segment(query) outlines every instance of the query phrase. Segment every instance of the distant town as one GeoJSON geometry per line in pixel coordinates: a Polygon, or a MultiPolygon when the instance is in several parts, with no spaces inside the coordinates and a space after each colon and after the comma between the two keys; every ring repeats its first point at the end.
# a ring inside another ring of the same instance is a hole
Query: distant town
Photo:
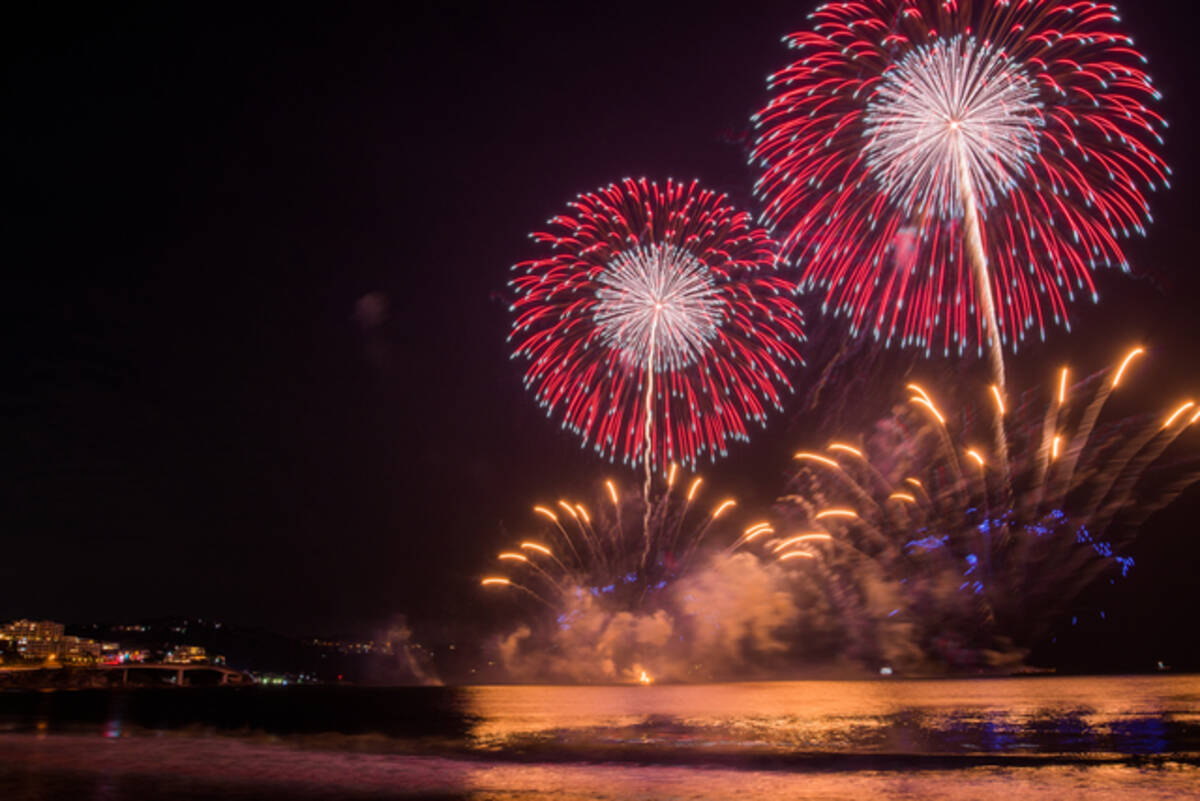
{"type": "MultiPolygon", "coordinates": [[[[65,634],[65,625],[51,621],[16,620],[0,627],[0,664],[13,665],[49,665],[84,666],[111,665],[157,661],[182,664],[224,664],[224,656],[209,655],[202,646],[180,645],[163,650],[153,650],[142,648],[123,648],[120,642],[97,640],[65,634]]],[[[145,626],[115,626],[115,631],[147,631],[145,626]]]]}
{"type": "Polygon", "coordinates": [[[431,683],[436,681],[432,665],[434,654],[416,643],[330,637],[298,639],[266,631],[225,626],[220,621],[174,618],[133,624],[91,624],[75,626],[48,620],[16,620],[0,624],[0,687],[202,686],[232,684],[283,685],[341,683],[431,683]]]}

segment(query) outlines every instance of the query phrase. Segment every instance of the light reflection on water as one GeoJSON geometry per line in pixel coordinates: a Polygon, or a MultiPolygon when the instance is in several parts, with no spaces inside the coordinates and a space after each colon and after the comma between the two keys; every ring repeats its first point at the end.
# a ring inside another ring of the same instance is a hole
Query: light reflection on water
{"type": "Polygon", "coordinates": [[[1156,677],[771,683],[695,686],[607,687],[484,687],[453,690],[319,689],[308,691],[53,693],[32,697],[0,694],[0,800],[43,801],[80,798],[113,801],[207,801],[218,798],[263,799],[451,798],[483,801],[790,798],[819,800],[874,798],[1007,801],[1026,798],[1151,799],[1194,798],[1200,783],[1200,677],[1156,677]]]}
{"type": "Polygon", "coordinates": [[[779,752],[940,754],[951,753],[1121,754],[1200,753],[1200,677],[1119,677],[1115,678],[1070,678],[837,682],[827,681],[686,686],[618,687],[486,687],[465,689],[464,708],[476,722],[470,733],[476,745],[486,749],[628,743],[642,746],[759,748],[779,752]]]}
{"type": "Polygon", "coordinates": [[[93,799],[97,801],[214,801],[233,797],[245,801],[354,801],[358,799],[459,799],[475,801],[651,801],[746,801],[750,799],[790,799],[794,801],[848,801],[852,799],[890,799],[919,801],[1013,801],[1035,799],[1105,801],[1194,799],[1200,771],[1193,765],[1150,766],[1119,764],[1088,766],[1054,765],[1036,768],[982,766],[951,770],[794,772],[665,765],[624,765],[607,763],[518,764],[472,760],[303,750],[232,739],[153,738],[112,741],[68,735],[50,741],[29,739],[15,748],[10,735],[0,735],[0,796],[7,801],[57,801],[61,799],[93,799]],[[6,759],[22,760],[16,770],[6,759]]]}

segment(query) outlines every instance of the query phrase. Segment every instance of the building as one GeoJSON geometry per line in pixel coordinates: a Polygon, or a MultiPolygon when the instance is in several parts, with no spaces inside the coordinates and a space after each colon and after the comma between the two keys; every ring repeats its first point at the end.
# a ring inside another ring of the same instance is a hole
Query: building
{"type": "Polygon", "coordinates": [[[166,655],[163,662],[174,664],[208,664],[215,660],[210,660],[204,647],[189,645],[174,646],[166,655]]]}
{"type": "Polygon", "coordinates": [[[100,661],[102,653],[102,644],[90,639],[71,636],[65,636],[58,643],[58,647],[55,656],[61,663],[71,665],[95,665],[100,661]]]}
{"type": "Polygon", "coordinates": [[[22,660],[37,661],[45,661],[57,657],[59,648],[64,635],[64,625],[50,621],[17,620],[0,627],[0,640],[6,641],[6,651],[15,652],[22,660]]]}
{"type": "Polygon", "coordinates": [[[15,653],[21,661],[57,663],[67,665],[92,665],[100,661],[102,653],[102,644],[94,640],[64,635],[64,624],[49,621],[16,620],[0,627],[0,643],[4,646],[3,650],[15,653]]]}
{"type": "Polygon", "coordinates": [[[48,621],[17,620],[0,627],[0,637],[5,637],[13,639],[22,639],[30,641],[49,641],[58,640],[63,637],[65,628],[64,624],[48,621]]]}

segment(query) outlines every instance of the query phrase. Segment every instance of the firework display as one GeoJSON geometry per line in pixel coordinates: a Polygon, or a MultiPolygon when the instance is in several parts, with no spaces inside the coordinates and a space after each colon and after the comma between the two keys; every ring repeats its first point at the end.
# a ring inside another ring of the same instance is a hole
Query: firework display
{"type": "Polygon", "coordinates": [[[804,286],[821,288],[826,308],[849,318],[852,329],[891,343],[947,352],[988,345],[997,383],[1004,385],[1001,342],[1015,349],[1031,330],[1044,334],[1047,323],[1069,325],[1069,303],[1079,295],[1096,297],[1092,271],[1103,264],[1129,269],[1118,239],[1143,232],[1151,216],[1146,194],[1168,184],[1170,171],[1160,155],[1164,120],[1146,105],[1158,98],[1132,40],[1122,32],[1114,5],[1043,0],[860,0],[822,4],[811,16],[811,29],[785,37],[797,60],[770,77],[771,101],[753,117],[759,132],[752,151],[765,220],[779,231],[784,253],[802,268],[804,286]]]}
{"type": "Polygon", "coordinates": [[[743,678],[782,669],[799,611],[788,586],[794,579],[783,565],[762,562],[753,554],[733,547],[768,535],[769,525],[755,523],[734,540],[739,508],[733,497],[702,501],[703,481],[694,476],[684,479],[677,468],[670,467],[664,488],[646,503],[646,495],[609,481],[591,506],[564,499],[532,507],[530,535],[497,554],[493,572],[481,578],[482,590],[520,613],[509,630],[494,643],[496,659],[509,677],[523,680],[640,683],[743,678]]]}
{"type": "Polygon", "coordinates": [[[1170,447],[1200,423],[1197,403],[1181,400],[1157,412],[1122,416],[1105,412],[1113,395],[1136,390],[1136,372],[1146,353],[1138,347],[1104,370],[1079,378],[1067,367],[1056,372],[1050,385],[1011,399],[995,385],[956,399],[952,408],[923,384],[909,383],[908,397],[862,438],[797,452],[787,491],[767,513],[746,511],[732,498],[700,504],[701,479],[680,480],[675,466],[647,512],[638,492],[621,492],[611,480],[592,507],[564,499],[532,507],[540,530],[497,555],[497,572],[481,578],[484,588],[504,588],[545,614],[529,616],[500,653],[525,677],[636,681],[641,670],[669,680],[744,678],[765,666],[841,664],[842,668],[918,672],[1009,670],[1023,666],[1032,648],[1081,615],[1106,615],[1081,598],[1105,579],[1117,584],[1134,567],[1131,547],[1147,518],[1200,480],[1200,461],[1170,447]],[[986,443],[997,418],[1006,434],[1007,457],[999,460],[986,443]],[[751,656],[738,650],[744,637],[757,643],[751,656]]]}
{"type": "Polygon", "coordinates": [[[1111,368],[1073,384],[1070,369],[1059,370],[1050,392],[1032,392],[1013,405],[993,387],[976,403],[959,403],[957,414],[948,414],[932,393],[917,383],[908,385],[910,398],[858,445],[843,442],[795,454],[799,469],[772,525],[782,533],[759,542],[765,557],[793,563],[837,611],[840,652],[870,664],[900,664],[908,668],[1017,666],[1028,648],[1069,617],[1081,593],[1103,576],[1116,581],[1134,566],[1129,550],[1142,522],[1200,478],[1196,463],[1147,480],[1170,445],[1200,420],[1192,402],[1173,405],[1162,413],[1106,421],[1103,411],[1111,395],[1126,384],[1144,351],[1137,349],[1111,368]],[[984,446],[993,416],[1003,419],[1012,459],[998,462],[984,446]]]}
{"type": "Polygon", "coordinates": [[[1163,465],[1173,443],[1200,422],[1195,401],[1132,417],[1105,413],[1110,398],[1128,385],[1145,353],[1138,347],[1109,368],[1081,378],[1062,367],[1049,389],[1011,394],[1002,352],[1069,320],[1077,297],[1098,298],[1094,273],[1104,266],[1129,271],[1121,240],[1146,233],[1150,193],[1170,186],[1155,89],[1112,4],[1058,0],[859,0],[821,4],[807,29],[784,38],[797,58],[768,79],[771,100],[753,117],[757,132],[751,149],[759,222],[697,184],[629,179],[578,197],[533,238],[543,253],[514,267],[511,347],[539,404],[604,459],[645,467],[641,496],[607,483],[598,505],[561,500],[532,509],[541,528],[497,555],[499,571],[481,578],[482,587],[539,610],[497,644],[497,656],[512,676],[590,681],[746,678],[749,671],[809,663],[888,671],[986,670],[1019,667],[1062,623],[1086,612],[1102,577],[1117,583],[1134,566],[1130,550],[1144,521],[1200,479],[1194,456],[1163,465]],[[735,500],[697,508],[700,478],[677,482],[680,467],[720,456],[783,403],[804,331],[795,294],[812,291],[832,315],[848,317],[852,335],[811,385],[809,412],[831,394],[838,419],[853,417],[883,344],[943,353],[987,352],[993,383],[982,389],[951,384],[942,400],[921,384],[865,437],[798,452],[786,494],[755,522],[709,538],[718,519],[728,529],[735,500]]]}
{"type": "Polygon", "coordinates": [[[553,607],[563,603],[569,595],[582,590],[618,599],[625,608],[636,608],[651,594],[688,571],[711,527],[738,506],[735,498],[722,499],[706,511],[698,508],[703,479],[695,475],[676,490],[679,467],[670,465],[665,490],[647,505],[644,497],[622,492],[612,480],[606,480],[601,501],[590,509],[583,504],[563,499],[533,507],[532,512],[543,531],[497,555],[497,565],[508,569],[505,574],[483,578],[483,586],[509,586],[553,607]]]}
{"type": "Polygon", "coordinates": [[[662,470],[673,460],[692,466],[705,453],[713,460],[726,452],[730,440],[746,440],[750,422],[764,423],[770,407],[778,409],[791,386],[786,371],[801,359],[794,345],[802,338],[801,315],[792,298],[795,286],[776,272],[777,247],[764,229],[754,226],[749,215],[731,208],[724,197],[688,182],[660,184],[630,179],[578,197],[569,204],[569,212],[551,219],[552,232],[532,234],[548,253],[515,266],[512,333],[514,356],[529,360],[524,382],[550,417],[556,416],[602,457],[662,470]]]}

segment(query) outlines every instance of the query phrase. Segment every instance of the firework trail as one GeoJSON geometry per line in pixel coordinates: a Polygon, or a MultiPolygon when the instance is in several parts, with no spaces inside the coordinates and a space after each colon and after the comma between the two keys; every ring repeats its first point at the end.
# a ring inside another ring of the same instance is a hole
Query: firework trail
{"type": "MultiPolygon", "coordinates": [[[[623,492],[610,480],[592,507],[564,499],[534,507],[532,514],[543,530],[496,556],[502,571],[481,579],[485,588],[514,592],[513,598],[530,597],[535,603],[514,630],[496,641],[497,656],[511,678],[530,680],[615,681],[686,680],[745,677],[789,651],[781,633],[793,630],[799,619],[789,586],[792,578],[781,566],[764,563],[750,554],[722,551],[717,540],[726,541],[738,506],[733,498],[701,503],[703,483],[697,476],[683,480],[676,468],[669,470],[666,489],[651,501],[649,515],[642,508],[645,499],[638,492],[623,492]],[[640,518],[649,518],[650,526],[636,527],[640,518]]],[[[769,525],[748,528],[739,541],[751,542],[768,535],[769,525]]]]}
{"type": "Polygon", "coordinates": [[[555,415],[603,458],[645,465],[647,506],[651,475],[675,461],[692,466],[707,452],[712,460],[726,453],[729,440],[746,440],[748,421],[765,424],[768,405],[780,409],[783,395],[791,389],[786,370],[801,359],[793,344],[803,339],[800,312],[791,297],[796,287],[776,273],[776,243],[746,215],[731,208],[724,197],[692,184],[626,180],[572,200],[569,212],[551,219],[552,232],[532,234],[549,253],[514,266],[513,356],[529,360],[524,382],[550,417],[555,415]]]}
{"type": "Polygon", "coordinates": [[[1170,472],[1168,480],[1142,480],[1178,438],[1200,421],[1195,404],[1189,401],[1159,414],[1106,422],[1102,412],[1111,395],[1127,385],[1143,351],[1138,348],[1113,367],[1075,383],[1066,367],[1056,375],[1049,403],[1032,391],[1011,408],[996,386],[988,389],[981,407],[964,406],[957,416],[947,415],[930,390],[910,383],[908,401],[878,426],[866,444],[835,442],[825,449],[799,452],[790,494],[782,499],[774,527],[784,533],[760,541],[759,553],[803,570],[836,611],[843,651],[868,664],[975,667],[1012,664],[1064,617],[1078,595],[1102,576],[1125,575],[1134,563],[1127,550],[1144,521],[1200,478],[1194,454],[1188,469],[1170,472]],[[1011,463],[997,464],[971,437],[994,416],[1002,418],[1014,449],[1011,463]]]}
{"type": "Polygon", "coordinates": [[[772,100],[753,117],[759,132],[750,158],[762,171],[756,186],[767,223],[782,231],[782,252],[803,266],[805,284],[824,287],[824,305],[848,317],[855,333],[867,330],[888,342],[948,352],[986,344],[995,382],[1005,388],[1002,343],[1015,348],[1032,328],[1044,336],[1047,319],[1069,326],[1068,305],[1078,292],[1097,297],[1091,273],[1099,264],[1129,268],[1117,239],[1143,233],[1151,215],[1145,193],[1168,185],[1169,169],[1159,154],[1165,121],[1145,105],[1159,97],[1130,38],[1119,31],[1115,5],[1051,0],[860,0],[822,4],[811,16],[811,29],[784,38],[798,59],[769,78],[772,100]]]}

